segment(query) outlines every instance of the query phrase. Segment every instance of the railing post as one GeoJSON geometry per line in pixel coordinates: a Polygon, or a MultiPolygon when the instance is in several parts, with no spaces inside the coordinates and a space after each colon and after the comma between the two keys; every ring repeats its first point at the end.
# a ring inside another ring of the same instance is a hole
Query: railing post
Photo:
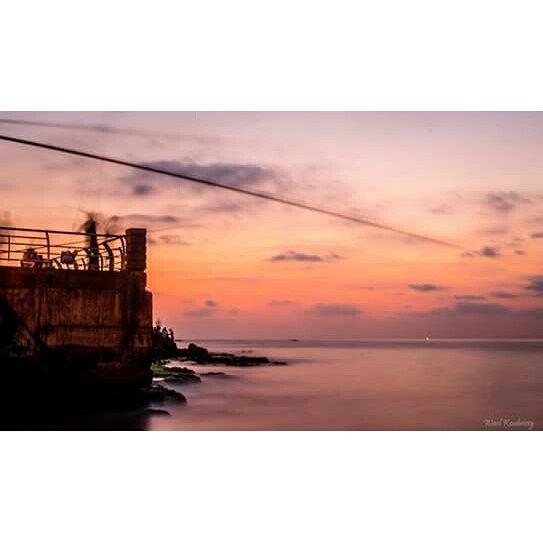
{"type": "Polygon", "coordinates": [[[113,252],[109,246],[108,242],[104,242],[103,245],[108,257],[108,267],[109,271],[114,271],[115,260],[113,252]]]}
{"type": "Polygon", "coordinates": [[[47,247],[47,259],[48,265],[50,264],[51,256],[50,243],[50,239],[49,232],[47,231],[45,231],[45,235],[47,247]]]}
{"type": "Polygon", "coordinates": [[[115,236],[93,232],[85,233],[0,226],[0,265],[11,265],[16,262],[23,267],[36,268],[48,267],[61,269],[70,268],[106,271],[125,270],[129,268],[133,271],[146,271],[146,229],[130,229],[128,233],[129,241],[126,235],[115,236]],[[54,239],[56,235],[69,236],[78,236],[75,242],[54,239]],[[127,242],[130,243],[131,263],[127,265],[127,242]]]}
{"type": "Polygon", "coordinates": [[[126,230],[126,271],[135,271],[144,272],[146,268],[146,229],[140,228],[133,228],[126,230]]]}

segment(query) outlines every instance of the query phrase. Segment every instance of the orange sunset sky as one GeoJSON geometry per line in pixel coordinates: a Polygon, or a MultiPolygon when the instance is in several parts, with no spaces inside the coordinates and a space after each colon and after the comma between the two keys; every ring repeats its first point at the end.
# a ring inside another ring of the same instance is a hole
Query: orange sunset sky
{"type": "Polygon", "coordinates": [[[0,142],[0,211],[5,224],[41,228],[78,229],[87,210],[118,217],[121,227],[139,226],[149,228],[149,287],[154,295],[154,313],[181,338],[241,338],[540,337],[543,323],[543,113],[277,113],[194,113],[43,113],[13,112],[0,114],[3,119],[106,126],[138,132],[133,134],[0,124],[2,134],[56,144],[148,164],[249,189],[264,191],[363,217],[458,244],[459,249],[441,246],[284,206],[131,169],[0,142]]]}

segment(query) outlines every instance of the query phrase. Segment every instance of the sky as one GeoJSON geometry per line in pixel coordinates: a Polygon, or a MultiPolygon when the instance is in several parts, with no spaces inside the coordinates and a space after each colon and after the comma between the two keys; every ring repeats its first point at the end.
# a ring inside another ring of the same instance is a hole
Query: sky
{"type": "Polygon", "coordinates": [[[2,119],[108,127],[123,131],[69,129],[0,123],[1,134],[80,149],[297,200],[365,218],[456,245],[448,247],[217,189],[122,167],[0,141],[0,220],[13,226],[77,230],[88,211],[99,212],[104,220],[115,217],[119,228],[144,227],[148,228],[148,287],[153,293],[155,315],[181,338],[302,338],[315,339],[461,337],[517,338],[542,337],[543,315],[543,113],[229,112],[3,112],[2,119]]]}

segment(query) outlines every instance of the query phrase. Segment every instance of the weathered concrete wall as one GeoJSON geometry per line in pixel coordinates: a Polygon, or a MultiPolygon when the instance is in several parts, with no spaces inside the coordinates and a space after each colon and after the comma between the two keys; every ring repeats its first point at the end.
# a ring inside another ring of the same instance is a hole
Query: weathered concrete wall
{"type": "Polygon", "coordinates": [[[46,352],[49,359],[55,353],[87,368],[92,367],[92,380],[144,381],[150,379],[150,357],[152,345],[152,295],[146,289],[145,256],[145,230],[133,230],[127,232],[127,269],[121,272],[0,267],[0,296],[17,317],[17,341],[37,352],[46,352]]]}
{"type": "Polygon", "coordinates": [[[122,350],[148,350],[151,345],[152,311],[151,293],[146,291],[146,274],[142,272],[127,272],[109,273],[105,272],[46,269],[31,269],[0,267],[0,292],[37,342],[41,342],[50,348],[73,346],[122,350]]]}

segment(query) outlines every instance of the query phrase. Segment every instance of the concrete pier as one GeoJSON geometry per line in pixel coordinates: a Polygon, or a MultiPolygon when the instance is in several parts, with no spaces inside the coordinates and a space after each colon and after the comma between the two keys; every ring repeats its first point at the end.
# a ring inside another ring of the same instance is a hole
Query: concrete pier
{"type": "MultiPolygon", "coordinates": [[[[120,271],[103,271],[84,269],[56,269],[52,267],[24,267],[0,266],[0,298],[15,321],[15,343],[24,347],[34,356],[53,360],[57,357],[82,368],[81,375],[83,380],[100,383],[147,384],[151,381],[150,360],[152,345],[152,295],[146,288],[146,229],[131,229],[126,231],[126,248],[123,265],[120,271]]],[[[4,313],[4,320],[11,318],[4,313]]]]}

